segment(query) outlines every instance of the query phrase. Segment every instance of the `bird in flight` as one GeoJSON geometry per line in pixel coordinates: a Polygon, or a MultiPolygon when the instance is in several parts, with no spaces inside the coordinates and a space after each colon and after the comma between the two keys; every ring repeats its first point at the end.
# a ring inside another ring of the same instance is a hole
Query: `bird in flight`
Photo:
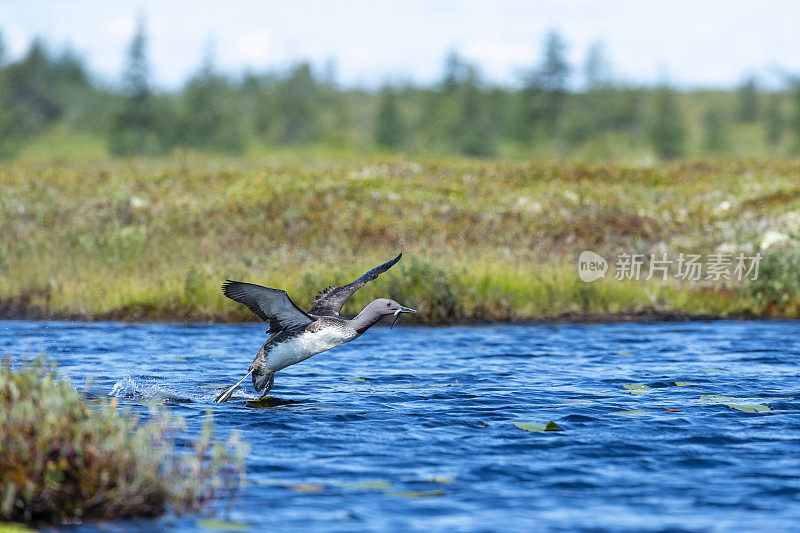
{"type": "Polygon", "coordinates": [[[381,298],[374,300],[351,320],[339,315],[344,303],[360,288],[386,271],[399,261],[402,253],[393,259],[370,270],[351,283],[341,286],[330,286],[318,293],[310,310],[306,313],[293,302],[285,291],[237,281],[226,280],[221,287],[225,296],[248,307],[256,316],[269,323],[267,332],[270,336],[258,352],[246,375],[238,382],[216,397],[215,402],[226,402],[235,390],[251,374],[254,388],[258,392],[263,390],[261,399],[272,389],[275,372],[313,356],[355,339],[386,316],[394,315],[393,328],[402,313],[416,313],[414,309],[403,306],[391,299],[381,298]]]}

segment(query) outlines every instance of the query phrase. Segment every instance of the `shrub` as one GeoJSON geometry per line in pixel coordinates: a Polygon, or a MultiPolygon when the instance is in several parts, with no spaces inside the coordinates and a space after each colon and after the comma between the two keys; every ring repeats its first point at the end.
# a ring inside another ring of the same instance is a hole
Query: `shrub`
{"type": "Polygon", "coordinates": [[[758,278],[747,283],[740,290],[740,294],[751,299],[755,312],[773,315],[785,315],[788,310],[790,316],[794,315],[799,309],[798,295],[800,295],[800,271],[798,267],[800,263],[800,252],[788,249],[776,252],[766,253],[760,263],[758,278]]]}
{"type": "Polygon", "coordinates": [[[400,302],[413,302],[417,305],[420,319],[427,323],[433,323],[437,324],[451,322],[463,315],[463,300],[457,296],[462,288],[456,275],[452,273],[448,273],[429,262],[412,257],[406,263],[401,266],[399,279],[395,277],[389,291],[390,297],[400,302]]]}
{"type": "Polygon", "coordinates": [[[173,442],[184,425],[182,420],[168,414],[166,410],[153,408],[147,421],[143,422],[128,411],[118,409],[115,402],[91,401],[73,388],[67,379],[57,376],[54,366],[40,358],[34,362],[13,367],[8,358],[0,363],[0,469],[0,520],[66,522],[89,518],[113,518],[160,515],[168,510],[178,513],[195,510],[221,492],[234,490],[243,477],[243,447],[234,436],[226,445],[212,441],[212,427],[209,423],[193,442],[191,452],[183,453],[173,442]]]}

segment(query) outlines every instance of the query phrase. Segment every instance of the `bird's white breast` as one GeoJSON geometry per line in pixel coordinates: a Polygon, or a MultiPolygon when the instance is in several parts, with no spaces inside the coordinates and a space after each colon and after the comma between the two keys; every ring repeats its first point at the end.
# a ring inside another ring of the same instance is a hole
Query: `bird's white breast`
{"type": "Polygon", "coordinates": [[[329,327],[312,332],[307,331],[289,340],[275,345],[270,351],[266,359],[267,372],[277,371],[306,359],[314,355],[328,350],[352,339],[354,335],[342,328],[329,327]]]}

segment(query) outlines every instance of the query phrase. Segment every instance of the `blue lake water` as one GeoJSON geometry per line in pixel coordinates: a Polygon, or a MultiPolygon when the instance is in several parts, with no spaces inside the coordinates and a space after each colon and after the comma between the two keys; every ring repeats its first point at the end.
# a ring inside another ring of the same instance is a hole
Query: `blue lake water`
{"type": "MultiPolygon", "coordinates": [[[[196,430],[211,415],[222,438],[235,429],[249,445],[246,486],[229,508],[218,504],[214,516],[258,530],[285,531],[683,531],[800,531],[800,322],[733,322],[579,325],[500,325],[444,328],[376,327],[355,341],[277,373],[272,396],[297,403],[259,409],[247,407],[244,402],[257,396],[248,381],[227,404],[211,404],[217,392],[241,378],[266,336],[261,324],[215,325],[30,322],[0,322],[0,353],[31,357],[45,350],[80,389],[91,375],[93,392],[118,397],[121,404],[146,413],[146,399],[163,399],[196,430]],[[562,431],[526,431],[515,425],[542,424],[552,419],[562,431]]],[[[199,517],[167,517],[155,520],[87,524],[84,530],[203,530],[199,517]]]]}

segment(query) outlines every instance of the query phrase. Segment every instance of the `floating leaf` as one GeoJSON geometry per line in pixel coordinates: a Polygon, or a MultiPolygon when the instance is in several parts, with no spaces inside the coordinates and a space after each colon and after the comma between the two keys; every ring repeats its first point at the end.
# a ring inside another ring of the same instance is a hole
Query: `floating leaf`
{"type": "Polygon", "coordinates": [[[292,491],[304,493],[319,493],[324,491],[324,487],[322,484],[314,483],[309,483],[307,484],[301,484],[289,485],[287,488],[292,491]]]}
{"type": "Polygon", "coordinates": [[[516,427],[525,431],[532,431],[536,432],[547,431],[559,431],[561,430],[554,421],[549,421],[545,424],[539,423],[523,423],[515,422],[514,424],[516,427]]]}
{"type": "Polygon", "coordinates": [[[742,411],[747,412],[763,412],[770,411],[770,408],[768,406],[761,404],[752,404],[748,405],[738,404],[724,404],[728,407],[742,411]]]}
{"type": "Polygon", "coordinates": [[[384,481],[376,480],[367,480],[354,483],[344,484],[343,483],[342,487],[347,488],[358,490],[383,490],[391,488],[392,484],[384,481]]]}
{"type": "Polygon", "coordinates": [[[246,524],[222,520],[216,519],[203,519],[195,522],[195,525],[201,528],[222,531],[246,531],[250,527],[246,524]]]}
{"type": "Polygon", "coordinates": [[[728,399],[733,398],[733,397],[714,394],[705,394],[700,396],[701,399],[728,399]]]}
{"type": "Polygon", "coordinates": [[[630,352],[621,351],[617,353],[619,354],[617,355],[624,356],[632,356],[636,355],[630,352]]]}
{"type": "Polygon", "coordinates": [[[707,394],[705,395],[701,395],[698,401],[699,403],[710,404],[717,404],[736,403],[740,404],[747,403],[747,399],[713,394],[707,394]]]}
{"type": "Polygon", "coordinates": [[[695,382],[674,382],[675,386],[680,386],[678,387],[687,386],[697,386],[701,385],[701,383],[695,382]]]}
{"type": "Polygon", "coordinates": [[[436,490],[424,491],[402,491],[388,492],[388,494],[401,497],[410,498],[419,498],[436,497],[443,496],[445,493],[443,489],[434,489],[436,490]]]}
{"type": "Polygon", "coordinates": [[[619,411],[613,412],[610,414],[630,415],[645,414],[650,413],[649,411],[641,410],[622,410],[624,411],[619,411]]]}
{"type": "Polygon", "coordinates": [[[357,377],[359,378],[341,378],[346,381],[357,382],[369,382],[369,380],[365,378],[361,377],[357,377]]]}
{"type": "Polygon", "coordinates": [[[624,388],[628,390],[647,390],[651,388],[647,385],[639,383],[628,383],[623,385],[624,388]]]}

